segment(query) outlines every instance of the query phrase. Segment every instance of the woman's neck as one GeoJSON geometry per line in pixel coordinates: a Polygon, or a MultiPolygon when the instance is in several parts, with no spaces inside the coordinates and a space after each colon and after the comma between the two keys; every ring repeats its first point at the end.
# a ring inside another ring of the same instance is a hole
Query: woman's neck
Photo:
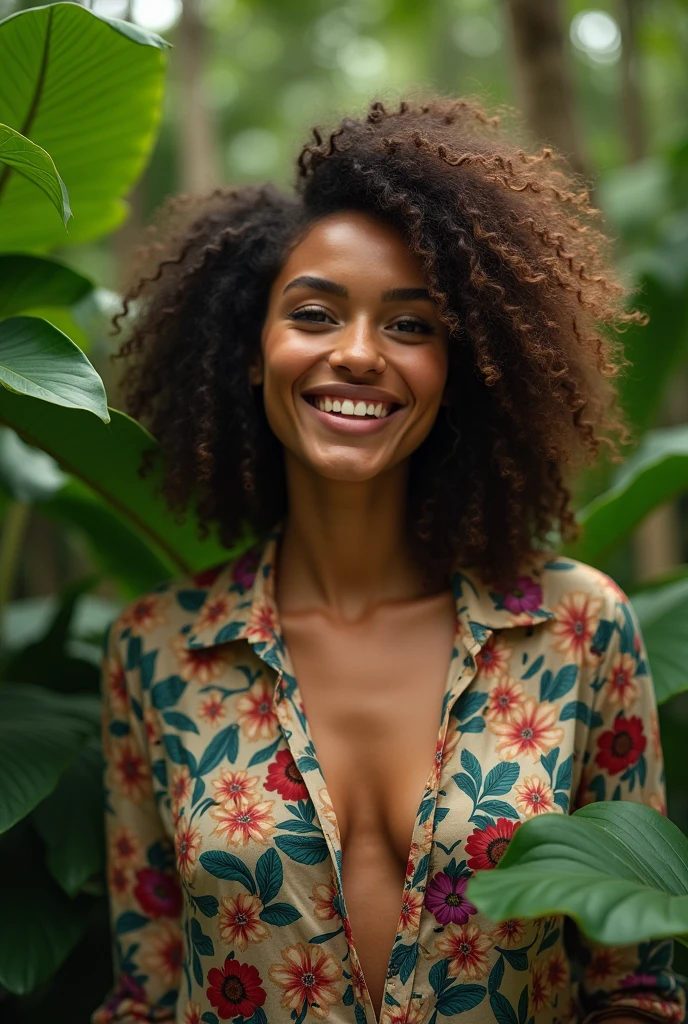
{"type": "Polygon", "coordinates": [[[363,618],[382,602],[416,598],[422,595],[421,574],[411,554],[406,525],[407,464],[400,464],[383,477],[355,483],[329,480],[311,473],[303,464],[287,455],[286,466],[289,510],[279,548],[277,575],[277,601],[283,613],[323,608],[333,615],[353,622],[363,618]]]}

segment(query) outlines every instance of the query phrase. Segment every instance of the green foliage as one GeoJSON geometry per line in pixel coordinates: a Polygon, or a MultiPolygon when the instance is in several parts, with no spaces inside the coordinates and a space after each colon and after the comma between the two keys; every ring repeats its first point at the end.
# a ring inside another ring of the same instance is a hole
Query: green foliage
{"type": "Polygon", "coordinates": [[[663,815],[649,807],[629,801],[600,801],[577,810],[570,816],[546,813],[519,826],[496,870],[479,872],[468,882],[467,895],[483,912],[500,922],[511,917],[535,918],[556,913],[571,916],[588,937],[602,944],[628,944],[653,938],[676,937],[688,942],[688,838],[663,815]]]}
{"type": "Polygon", "coordinates": [[[0,22],[0,67],[4,68],[0,93],[0,120],[46,150],[58,166],[68,188],[74,216],[68,240],[60,223],[47,212],[48,199],[25,178],[13,173],[0,184],[0,250],[43,251],[54,245],[91,239],[115,228],[128,212],[122,200],[140,174],[150,154],[160,117],[166,45],[157,35],[97,16],[73,3],[60,3],[19,13],[0,22]]]}
{"type": "Polygon", "coordinates": [[[0,255],[0,317],[8,317],[41,306],[70,306],[78,302],[93,290],[93,281],[57,260],[16,253],[0,255]]]}
{"type": "Polygon", "coordinates": [[[662,704],[679,693],[688,690],[688,631],[685,626],[688,621],[688,577],[664,583],[661,587],[647,589],[634,594],[632,600],[640,622],[653,672],[653,676],[658,703],[662,704]]]}
{"type": "Polygon", "coordinates": [[[39,188],[44,192],[60,214],[65,226],[72,215],[66,188],[50,155],[39,146],[7,125],[0,124],[0,163],[5,165],[3,175],[0,179],[0,191],[12,170],[39,188]]]}

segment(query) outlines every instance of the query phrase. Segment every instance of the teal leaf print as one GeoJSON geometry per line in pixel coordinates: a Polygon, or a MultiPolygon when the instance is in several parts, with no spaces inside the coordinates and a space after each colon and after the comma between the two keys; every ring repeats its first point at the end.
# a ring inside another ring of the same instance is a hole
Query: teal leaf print
{"type": "Polygon", "coordinates": [[[202,755],[198,768],[198,775],[204,775],[216,768],[226,756],[232,764],[236,759],[238,752],[238,725],[233,723],[220,731],[212,740],[202,755]]]}
{"type": "Polygon", "coordinates": [[[521,949],[511,950],[495,946],[496,951],[503,955],[512,968],[518,971],[523,971],[528,969],[528,960],[527,955],[529,947],[525,947],[521,949]]]}
{"type": "Polygon", "coordinates": [[[187,765],[189,762],[188,753],[181,742],[178,736],[171,734],[164,734],[163,740],[168,757],[176,764],[181,765],[187,765]]]}
{"type": "Polygon", "coordinates": [[[419,861],[414,872],[412,883],[413,888],[417,887],[427,873],[430,858],[430,854],[425,854],[419,861]]]}
{"type": "Polygon", "coordinates": [[[474,1008],[484,999],[487,989],[483,986],[472,984],[459,984],[445,989],[438,999],[436,1006],[437,1011],[444,1016],[448,1016],[462,1013],[474,1008]]]}
{"type": "Polygon", "coordinates": [[[492,817],[503,817],[518,820],[519,816],[518,812],[509,804],[504,801],[498,800],[481,801],[477,806],[476,810],[492,817]]]}
{"type": "Polygon", "coordinates": [[[565,721],[573,719],[577,719],[581,721],[590,728],[597,728],[603,724],[603,719],[601,714],[582,701],[573,701],[565,705],[562,710],[560,716],[560,721],[565,721]]]}
{"type": "Polygon", "coordinates": [[[398,974],[403,985],[406,984],[413,971],[415,964],[419,954],[418,943],[414,942],[413,944],[407,946],[401,945],[395,948],[391,957],[388,972],[388,977],[398,974]]]}
{"type": "Polygon", "coordinates": [[[356,1024],[366,1024],[367,1019],[365,1012],[362,1007],[358,1004],[356,1004],[355,1009],[355,1016],[356,1024]]]}
{"type": "Polygon", "coordinates": [[[129,725],[125,722],[116,720],[110,723],[109,732],[116,737],[121,737],[129,734],[130,730],[129,725]]]}
{"type": "Polygon", "coordinates": [[[271,758],[276,752],[280,743],[281,737],[278,737],[272,744],[254,753],[248,761],[248,767],[263,763],[271,758]]]}
{"type": "Polygon", "coordinates": [[[533,677],[540,669],[544,661],[544,656],[540,655],[531,665],[527,671],[522,675],[521,680],[527,680],[533,677]]]}
{"type": "Polygon", "coordinates": [[[176,599],[179,604],[184,610],[194,612],[200,611],[207,595],[207,591],[199,590],[179,590],[176,594],[176,599]]]}
{"type": "Polygon", "coordinates": [[[195,783],[192,798],[192,805],[198,804],[205,792],[205,781],[200,777],[198,777],[195,783]]]}
{"type": "Polygon", "coordinates": [[[250,871],[240,858],[226,851],[212,850],[201,853],[199,860],[201,864],[209,874],[224,880],[232,880],[240,882],[252,895],[256,895],[256,886],[250,871]]]}
{"type": "Polygon", "coordinates": [[[219,1020],[216,1014],[210,1011],[205,1011],[201,1017],[202,1024],[219,1024],[219,1020]]]}
{"type": "Polygon", "coordinates": [[[277,823],[275,828],[285,831],[301,834],[309,834],[313,832],[315,827],[313,824],[300,820],[289,820],[277,823]]]}
{"type": "Polygon", "coordinates": [[[151,768],[153,775],[164,788],[167,788],[168,783],[167,774],[167,763],[163,758],[152,763],[151,768]]]}
{"type": "Polygon", "coordinates": [[[577,677],[578,669],[576,665],[564,665],[557,673],[554,677],[549,669],[543,672],[540,683],[540,701],[555,701],[566,695],[570,691],[574,685],[577,677]]]}
{"type": "Polygon", "coordinates": [[[615,628],[614,622],[610,620],[601,619],[598,624],[596,631],[591,644],[591,650],[600,655],[604,653],[607,649],[615,628]]]}
{"type": "Polygon", "coordinates": [[[151,694],[152,705],[159,710],[165,710],[172,707],[177,703],[187,686],[187,682],[176,675],[174,675],[157,683],[152,687],[151,694]]]}
{"type": "Polygon", "coordinates": [[[217,915],[219,910],[219,903],[217,897],[210,895],[206,895],[196,896],[187,890],[187,894],[191,901],[204,916],[209,918],[217,915]]]}
{"type": "Polygon", "coordinates": [[[505,761],[500,763],[489,771],[485,779],[484,789],[482,794],[483,798],[490,796],[501,796],[507,794],[518,778],[519,774],[519,765],[513,762],[505,761]]]}
{"type": "Polygon", "coordinates": [[[491,996],[498,991],[504,977],[505,969],[504,958],[500,956],[491,971],[488,980],[488,991],[491,996]]]}
{"type": "Polygon", "coordinates": [[[275,850],[270,848],[260,856],[256,864],[256,877],[260,898],[263,904],[267,904],[276,897],[283,883],[283,871],[281,862],[275,850]]]}
{"type": "MultiPolygon", "coordinates": [[[[315,943],[320,944],[329,941],[340,934],[344,931],[343,926],[335,931],[327,933],[325,933],[309,938],[309,943],[315,943]]],[[[353,1000],[353,994],[350,1001],[348,1004],[345,998],[342,998],[346,1005],[350,1005],[353,1000]]],[[[346,992],[353,991],[350,985],[345,992],[346,997],[346,992]]]]}
{"type": "Polygon", "coordinates": [[[133,711],[136,718],[141,722],[143,721],[143,710],[139,701],[131,694],[129,697],[131,707],[133,711]]]}
{"type": "Polygon", "coordinates": [[[215,644],[225,643],[226,642],[237,639],[240,634],[243,630],[245,626],[245,622],[234,622],[226,625],[215,635],[214,640],[215,644]]]}
{"type": "Polygon", "coordinates": [[[328,846],[323,836],[277,836],[274,844],[292,860],[299,863],[313,865],[321,862],[328,857],[328,846]]]}
{"type": "Polygon", "coordinates": [[[287,903],[274,903],[269,906],[264,908],[259,915],[262,920],[270,924],[277,926],[285,926],[294,922],[302,917],[299,911],[293,906],[287,903]]]}
{"type": "Polygon", "coordinates": [[[528,999],[528,985],[526,984],[520,995],[518,1006],[518,1024],[525,1024],[527,1017],[529,1000],[528,999]]]}
{"type": "Polygon", "coordinates": [[[176,711],[165,711],[162,716],[165,722],[172,727],[181,731],[192,732],[198,735],[199,729],[193,720],[183,713],[176,711]]]}
{"type": "Polygon", "coordinates": [[[498,1024],[518,1024],[517,1016],[513,1008],[507,999],[500,992],[495,992],[490,998],[490,1003],[493,1013],[498,1024]]]}
{"type": "Polygon", "coordinates": [[[139,662],[139,667],[141,675],[141,679],[142,689],[145,691],[149,690],[152,681],[154,677],[156,660],[157,658],[158,650],[155,649],[140,657],[139,662]]]}
{"type": "Polygon", "coordinates": [[[193,918],[191,922],[191,934],[194,947],[200,955],[207,956],[214,956],[214,946],[211,938],[204,934],[197,919],[193,918]]]}
{"type": "Polygon", "coordinates": [[[538,956],[545,950],[549,948],[555,944],[559,938],[560,930],[559,928],[554,928],[545,935],[537,951],[538,956]]]}
{"type": "Polygon", "coordinates": [[[296,763],[298,768],[302,775],[310,771],[320,771],[320,765],[316,758],[311,756],[298,757],[296,763]]]}
{"type": "Polygon", "coordinates": [[[429,973],[429,981],[433,990],[437,995],[441,992],[447,982],[449,961],[449,958],[444,958],[433,965],[429,973]]]}
{"type": "Polygon", "coordinates": [[[132,670],[137,667],[141,658],[142,646],[142,642],[140,637],[130,637],[128,641],[125,668],[128,670],[132,670]]]}
{"type": "Polygon", "coordinates": [[[120,914],[117,918],[115,924],[115,930],[118,935],[126,934],[128,932],[140,928],[148,923],[148,918],[132,911],[127,911],[120,914]]]}
{"type": "Polygon", "coordinates": [[[476,792],[479,791],[482,785],[482,772],[480,764],[477,758],[469,751],[465,749],[461,751],[461,764],[464,769],[471,777],[475,784],[476,792]]]}
{"type": "Polygon", "coordinates": [[[572,778],[572,770],[573,756],[571,753],[561,764],[557,772],[556,781],[554,788],[557,790],[561,789],[566,790],[570,789],[572,778]]]}
{"type": "Polygon", "coordinates": [[[191,815],[190,820],[192,822],[196,815],[203,816],[211,806],[217,805],[217,802],[212,797],[208,797],[195,807],[191,815]]]}

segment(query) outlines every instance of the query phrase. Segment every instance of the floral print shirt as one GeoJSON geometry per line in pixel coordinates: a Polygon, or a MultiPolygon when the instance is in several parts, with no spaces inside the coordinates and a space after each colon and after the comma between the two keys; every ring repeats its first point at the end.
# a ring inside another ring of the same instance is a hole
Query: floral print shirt
{"type": "MultiPolygon", "coordinates": [[[[109,885],[116,985],[92,1017],[92,1024],[141,1022],[277,1024],[328,1020],[332,1024],[377,1024],[346,911],[339,829],[278,621],[274,584],[279,525],[266,541],[237,560],[163,583],[126,606],[109,628],[102,671],[109,885]]],[[[654,693],[642,638],[629,599],[609,577],[579,561],[539,552],[510,592],[494,593],[465,567],[451,575],[456,602],[456,633],[434,758],[416,816],[379,1024],[431,1024],[461,1018],[467,1024],[555,1024],[620,1015],[677,1022],[683,1018],[683,994],[671,969],[672,945],[667,941],[622,947],[595,947],[559,916],[492,923],[465,896],[467,881],[474,871],[493,869],[522,821],[543,813],[566,814],[588,802],[604,799],[636,799],[664,811],[662,759],[654,693]]]]}

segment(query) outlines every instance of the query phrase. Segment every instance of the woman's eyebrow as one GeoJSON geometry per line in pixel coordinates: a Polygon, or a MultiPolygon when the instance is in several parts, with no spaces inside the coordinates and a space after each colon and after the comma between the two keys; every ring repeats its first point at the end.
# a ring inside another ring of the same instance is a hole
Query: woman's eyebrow
{"type": "MultiPolygon", "coordinates": [[[[347,298],[349,294],[347,287],[324,278],[308,275],[301,275],[287,284],[283,290],[283,294],[294,288],[305,287],[347,298]]],[[[430,300],[430,295],[427,289],[419,287],[403,287],[385,290],[381,294],[381,301],[430,300]]]]}

